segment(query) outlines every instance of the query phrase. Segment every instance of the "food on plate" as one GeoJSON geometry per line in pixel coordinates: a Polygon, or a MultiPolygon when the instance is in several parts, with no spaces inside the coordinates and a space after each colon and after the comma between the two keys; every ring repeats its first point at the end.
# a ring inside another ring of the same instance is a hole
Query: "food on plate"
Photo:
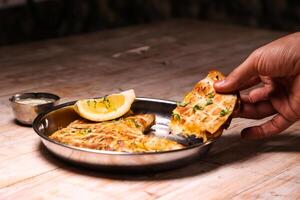
{"type": "Polygon", "coordinates": [[[237,108],[238,102],[238,98],[236,94],[224,94],[216,93],[213,86],[214,82],[225,79],[225,76],[221,72],[215,71],[210,71],[207,77],[197,83],[192,90],[184,97],[183,101],[178,103],[176,108],[173,110],[170,125],[171,133],[177,135],[190,136],[194,136],[201,139],[205,141],[209,138],[213,137],[217,137],[221,135],[225,127],[225,125],[229,125],[231,119],[231,115],[233,111],[237,108]]]}
{"type": "Polygon", "coordinates": [[[54,140],[69,145],[84,148],[112,151],[127,152],[151,152],[172,150],[182,148],[183,146],[174,141],[154,136],[150,134],[146,134],[155,123],[155,115],[151,114],[133,114],[130,108],[135,99],[135,95],[133,90],[128,90],[117,94],[113,94],[97,99],[86,99],[77,101],[74,106],[74,110],[84,119],[75,120],[66,127],[59,130],[48,137],[54,140]]]}
{"type": "Polygon", "coordinates": [[[135,99],[135,95],[134,90],[130,90],[124,91],[118,94],[113,94],[97,99],[87,99],[79,100],[75,103],[74,108],[75,111],[82,117],[89,120],[97,122],[105,121],[114,119],[118,118],[122,116],[129,111],[131,106],[135,99]]]}
{"type": "Polygon", "coordinates": [[[151,114],[139,114],[135,115],[129,116],[114,120],[102,122],[93,122],[85,120],[77,120],[69,124],[67,127],[57,131],[50,136],[50,138],[58,142],[77,147],[101,150],[124,152],[152,152],[173,150],[183,148],[183,146],[173,141],[164,138],[156,137],[150,134],[145,134],[155,123],[155,115],[151,114]]]}

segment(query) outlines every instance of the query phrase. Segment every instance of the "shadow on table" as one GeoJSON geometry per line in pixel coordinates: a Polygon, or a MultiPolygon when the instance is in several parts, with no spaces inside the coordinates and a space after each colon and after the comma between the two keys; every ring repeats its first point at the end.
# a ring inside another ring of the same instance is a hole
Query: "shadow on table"
{"type": "Polygon", "coordinates": [[[12,123],[19,126],[24,127],[32,128],[32,125],[28,124],[25,124],[20,122],[15,119],[11,121],[13,122],[12,123]]]}
{"type": "Polygon", "coordinates": [[[244,162],[256,156],[263,154],[274,152],[300,152],[300,134],[296,135],[284,134],[267,140],[255,141],[245,141],[240,138],[239,134],[233,135],[223,135],[215,144],[208,156],[198,161],[196,161],[186,166],[172,170],[158,172],[140,173],[119,173],[96,170],[89,169],[65,162],[52,155],[40,142],[39,148],[41,153],[46,160],[64,170],[66,170],[83,175],[102,178],[106,178],[120,180],[144,181],[147,180],[161,180],[176,179],[199,175],[215,170],[225,165],[228,165],[240,162],[244,162]]]}

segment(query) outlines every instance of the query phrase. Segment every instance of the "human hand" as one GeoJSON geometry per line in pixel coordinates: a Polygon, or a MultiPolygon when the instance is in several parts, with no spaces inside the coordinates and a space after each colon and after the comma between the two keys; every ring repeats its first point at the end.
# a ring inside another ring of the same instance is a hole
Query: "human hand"
{"type": "Polygon", "coordinates": [[[300,119],[300,32],[278,39],[254,51],[243,63],[230,73],[224,81],[216,82],[214,86],[216,91],[224,93],[245,90],[262,82],[263,86],[253,89],[246,95],[241,95],[242,106],[237,116],[238,117],[257,119],[261,119],[276,114],[271,120],[264,123],[259,126],[249,127],[242,131],[242,137],[249,139],[258,139],[268,137],[279,133],[286,129],[295,122],[300,119]]]}

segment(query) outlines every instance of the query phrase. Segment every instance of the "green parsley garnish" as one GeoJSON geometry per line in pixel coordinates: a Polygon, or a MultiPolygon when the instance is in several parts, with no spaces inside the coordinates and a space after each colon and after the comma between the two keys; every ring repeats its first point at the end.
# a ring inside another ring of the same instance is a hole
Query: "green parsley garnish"
{"type": "Polygon", "coordinates": [[[202,106],[196,105],[193,107],[193,111],[194,113],[198,110],[203,110],[204,108],[202,106]]]}
{"type": "Polygon", "coordinates": [[[206,116],[200,121],[204,122],[208,117],[206,116]]]}
{"type": "Polygon", "coordinates": [[[130,119],[133,124],[134,124],[136,128],[139,128],[140,126],[134,119],[130,119]]]}
{"type": "Polygon", "coordinates": [[[208,99],[206,103],[206,105],[208,105],[213,104],[213,100],[212,99],[208,99]]]}
{"type": "Polygon", "coordinates": [[[215,94],[214,92],[210,92],[209,94],[208,92],[208,97],[211,98],[212,98],[216,95],[215,94]]]}
{"type": "Polygon", "coordinates": [[[222,109],[220,113],[221,116],[226,116],[224,115],[228,114],[229,111],[226,109],[222,109]]]}
{"type": "Polygon", "coordinates": [[[107,96],[104,96],[103,101],[103,103],[107,109],[110,108],[111,105],[109,99],[107,99],[107,96]]]}
{"type": "Polygon", "coordinates": [[[82,129],[78,132],[80,135],[84,135],[83,136],[88,134],[89,133],[93,132],[92,131],[91,129],[82,129]]]}
{"type": "Polygon", "coordinates": [[[181,120],[181,116],[177,113],[173,112],[172,115],[172,117],[176,120],[180,121],[181,120]]]}
{"type": "Polygon", "coordinates": [[[177,104],[176,102],[177,106],[184,107],[188,105],[188,103],[182,102],[177,102],[177,104]]]}

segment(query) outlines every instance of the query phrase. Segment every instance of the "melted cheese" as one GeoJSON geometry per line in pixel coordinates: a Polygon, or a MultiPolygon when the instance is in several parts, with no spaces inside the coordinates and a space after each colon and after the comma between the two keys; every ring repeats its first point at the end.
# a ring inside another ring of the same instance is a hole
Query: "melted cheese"
{"type": "Polygon", "coordinates": [[[235,108],[235,106],[237,103],[237,95],[233,94],[220,94],[215,92],[213,85],[215,81],[221,80],[225,78],[223,74],[217,71],[211,71],[205,79],[199,81],[189,93],[185,96],[183,101],[174,109],[172,118],[170,123],[170,127],[172,134],[178,134],[186,136],[190,136],[193,135],[206,141],[210,137],[217,136],[221,135],[222,131],[222,126],[229,118],[235,108]]]}
{"type": "Polygon", "coordinates": [[[56,141],[73,146],[92,149],[112,151],[131,152],[142,152],[165,151],[183,148],[183,146],[173,141],[149,135],[143,133],[150,129],[155,122],[155,116],[151,114],[141,114],[122,118],[117,120],[95,123],[84,120],[77,120],[68,125],[67,127],[57,131],[50,136],[50,138],[56,141]]]}

